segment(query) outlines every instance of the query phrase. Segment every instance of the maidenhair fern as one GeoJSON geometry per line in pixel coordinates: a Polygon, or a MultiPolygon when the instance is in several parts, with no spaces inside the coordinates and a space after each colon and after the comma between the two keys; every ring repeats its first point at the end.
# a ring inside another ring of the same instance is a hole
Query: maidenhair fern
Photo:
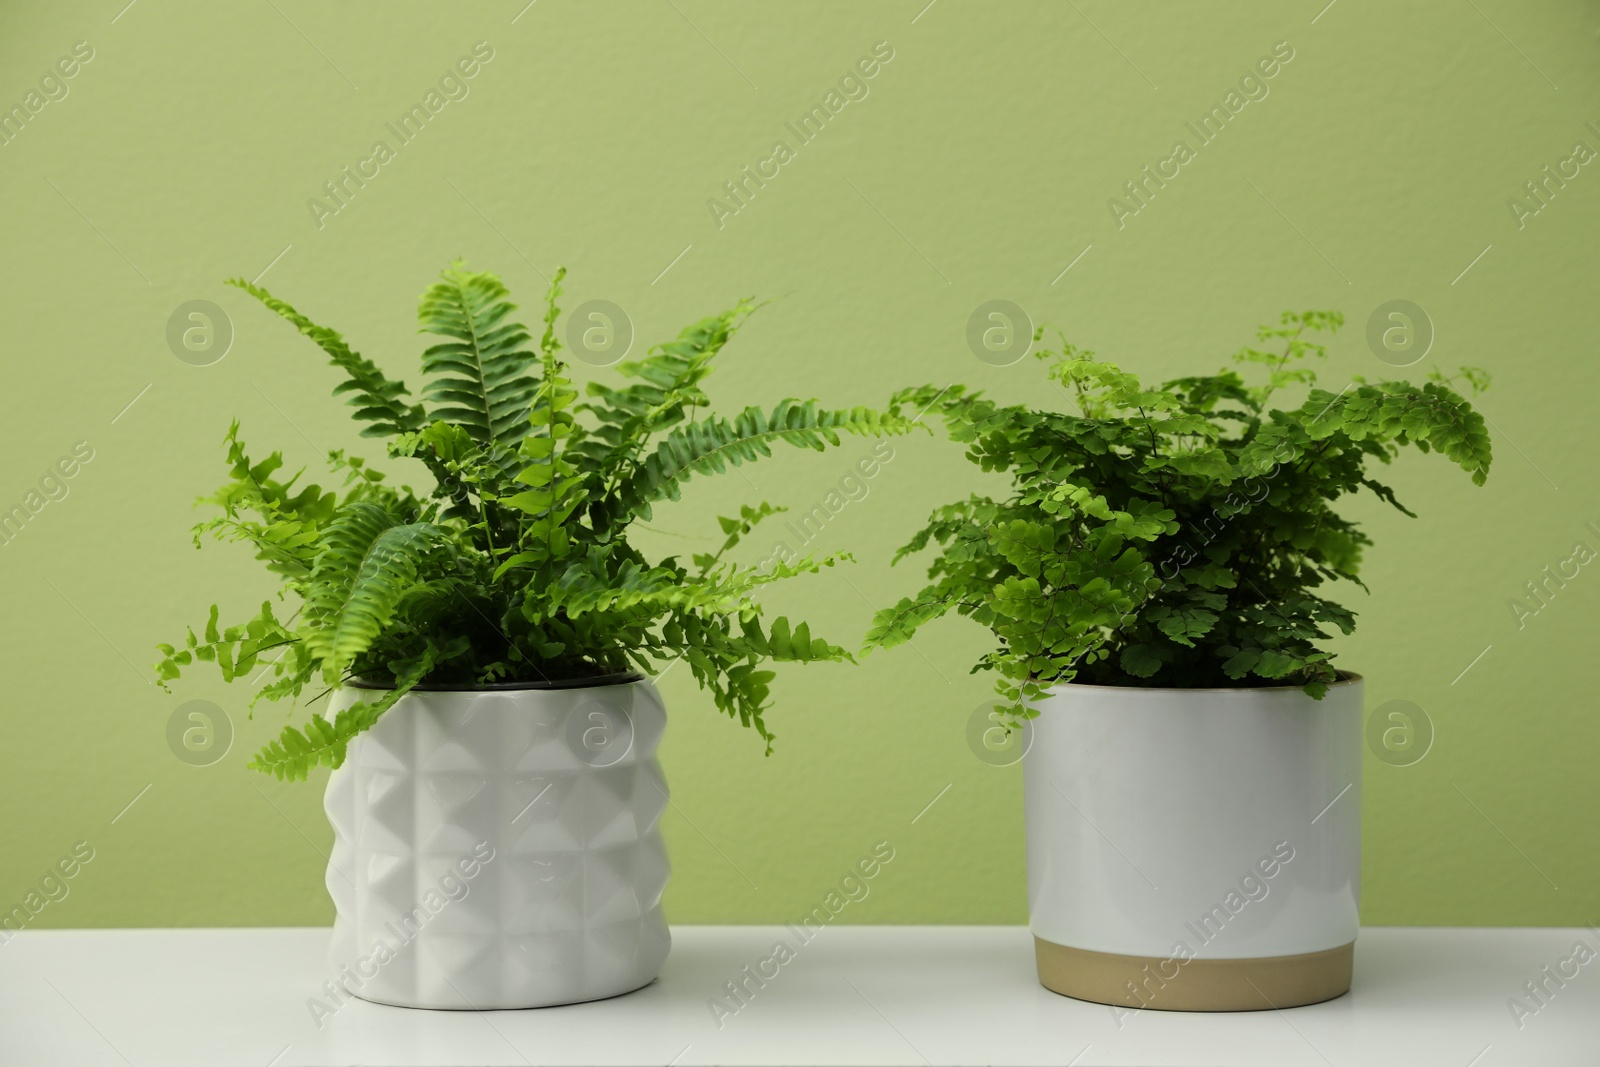
{"type": "Polygon", "coordinates": [[[379,699],[284,730],[250,765],[280,778],[303,779],[315,766],[339,767],[350,742],[416,685],[578,680],[636,669],[653,673],[681,660],[718,708],[772,741],[763,716],[769,705],[770,662],[848,661],[849,653],[783,617],[764,623],[757,595],[762,586],[830,566],[840,557],[788,561],[756,569],[723,560],[724,555],[761,520],[781,510],[765,502],[719,521],[724,540],[717,553],[695,555],[692,569],[673,557],[653,561],[628,543],[628,527],[662,501],[678,501],[684,481],[770,456],[774,443],[819,450],[839,443],[843,434],[878,436],[909,431],[909,419],[864,408],[833,410],[793,399],[727,419],[709,414],[701,384],[751,308],[747,302],[684,329],[677,338],[618,368],[630,384],[589,383],[585,401],[567,377],[556,332],[563,271],[550,284],[539,340],[520,322],[499,278],[455,264],[421,297],[420,330],[443,339],[422,352],[423,388],[416,394],[287,303],[243,279],[233,281],[316,343],[345,377],[333,392],[348,401],[365,437],[384,438],[390,458],[420,460],[435,483],[425,496],[395,485],[361,458],[333,451],[328,463],[343,486],[300,485],[300,473],[281,481],[282,454],[252,460],[235,423],[226,436],[231,479],[208,500],[221,513],[196,527],[195,537],[248,542],[280,582],[286,613],[269,599],[248,622],[223,628],[214,606],[202,634],[189,633],[185,645],[162,645],[158,674],[164,685],[196,662],[215,662],[226,680],[271,676],[256,697],[277,700],[357,680],[385,690],[379,699]]]}
{"type": "MultiPolygon", "coordinates": [[[[950,435],[983,470],[1008,473],[1012,491],[1004,498],[977,496],[939,508],[895,560],[938,546],[925,590],[876,615],[866,647],[900,645],[927,623],[954,610],[990,628],[998,643],[974,668],[996,670],[999,690],[1019,715],[1052,684],[1069,682],[1164,687],[1224,687],[1294,683],[1318,699],[1339,675],[1324,644],[1333,629],[1351,633],[1355,614],[1317,592],[1327,582],[1357,578],[1367,534],[1333,507],[1338,498],[1365,488],[1408,515],[1390,488],[1371,476],[1370,463],[1389,463],[1404,445],[1441,453],[1483,485],[1492,457],[1483,417],[1438,373],[1422,385],[1357,380],[1337,394],[1316,388],[1308,358],[1326,354],[1313,337],[1343,324],[1337,312],[1306,312],[1258,332],[1274,349],[1244,348],[1234,359],[1266,369],[1254,385],[1232,370],[1144,387],[1135,376],[1068,344],[1040,350],[1054,380],[1079,412],[998,405],[960,386],[901,391],[894,405],[942,415],[950,435]],[[1278,389],[1308,386],[1303,402],[1288,411],[1267,406],[1278,389]]],[[[1487,386],[1487,375],[1468,367],[1461,376],[1474,393],[1487,386]]]]}

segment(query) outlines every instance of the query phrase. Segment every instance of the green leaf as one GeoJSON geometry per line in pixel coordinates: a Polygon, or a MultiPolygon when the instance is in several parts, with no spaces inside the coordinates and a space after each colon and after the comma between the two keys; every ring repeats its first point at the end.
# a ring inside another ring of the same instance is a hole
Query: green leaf
{"type": "MultiPolygon", "coordinates": [[[[516,480],[532,488],[504,499],[504,503],[533,517],[523,525],[520,556],[535,562],[547,558],[559,559],[566,555],[571,539],[564,525],[588,496],[579,468],[567,459],[566,443],[574,434],[575,421],[571,409],[577,395],[564,375],[564,366],[557,358],[553,337],[549,336],[542,355],[543,377],[532,399],[528,414],[529,430],[521,445],[521,453],[528,462],[516,476],[516,480]]],[[[549,300],[554,319],[554,306],[564,271],[558,271],[551,285],[549,300]]]]}
{"type": "MultiPolygon", "coordinates": [[[[1246,649],[1233,652],[1223,664],[1222,669],[1227,676],[1232,679],[1242,679],[1253,671],[1260,658],[1262,652],[1258,649],[1246,649]]],[[[1224,647],[1223,652],[1230,651],[1224,647]]]]}
{"type": "Polygon", "coordinates": [[[327,353],[332,363],[346,373],[348,379],[334,390],[334,395],[347,395],[349,404],[356,408],[354,418],[369,424],[362,436],[388,436],[420,429],[427,421],[421,406],[407,403],[407,389],[402,383],[387,378],[374,363],[352,351],[337,331],[313,323],[289,304],[274,297],[267,290],[236,277],[227,283],[245,291],[292,324],[327,353]]]}
{"type": "Polygon", "coordinates": [[[1122,649],[1119,661],[1123,670],[1133,677],[1142,678],[1151,677],[1162,668],[1164,661],[1159,649],[1147,644],[1129,644],[1122,649]]]}
{"type": "MultiPolygon", "coordinates": [[[[433,669],[440,657],[431,644],[416,661],[403,666],[392,689],[380,691],[372,700],[363,699],[337,714],[331,723],[322,715],[314,714],[303,730],[285,725],[278,739],[262,748],[247,766],[282,780],[305,780],[310,770],[320,765],[336,769],[343,764],[351,741],[370,728],[433,669]]],[[[465,641],[457,641],[455,650],[458,655],[465,641]]]]}
{"type": "Polygon", "coordinates": [[[1183,645],[1193,647],[1195,638],[1200,638],[1210,631],[1218,620],[1218,616],[1212,612],[1202,609],[1178,609],[1160,619],[1157,627],[1172,640],[1183,645]]]}
{"type": "MultiPolygon", "coordinates": [[[[1038,346],[1060,395],[1044,394],[1038,406],[1001,406],[958,384],[916,386],[893,394],[894,411],[938,418],[977,468],[1006,487],[944,506],[895,554],[894,562],[935,547],[925,589],[875,617],[868,644],[903,641],[927,620],[953,609],[992,631],[993,644],[973,668],[997,673],[996,690],[1009,702],[1037,699],[1057,682],[1213,687],[1291,680],[1316,697],[1339,677],[1323,644],[1333,631],[1352,633],[1354,614],[1314,592],[1323,582],[1356,581],[1369,536],[1338,509],[1341,498],[1365,488],[1407,513],[1370,467],[1391,462],[1405,445],[1446,455],[1482,484],[1492,460],[1484,420],[1441,374],[1422,384],[1357,381],[1337,392],[1316,388],[1314,366],[1326,353],[1320,337],[1344,324],[1336,311],[1286,312],[1234,357],[1249,370],[1176,378],[1153,390],[1127,371],[1065,341],[1038,346]],[[1302,395],[1282,409],[1268,405],[1273,396],[1292,390],[1302,395]]],[[[1475,391],[1488,383],[1475,371],[1463,379],[1475,391]]]]}
{"type": "Polygon", "coordinates": [[[821,638],[813,638],[806,623],[800,623],[792,627],[787,617],[779,617],[773,621],[766,636],[762,634],[759,619],[753,616],[742,621],[744,637],[756,654],[780,662],[855,661],[848,651],[821,638]]]}
{"type": "Polygon", "coordinates": [[[716,554],[697,554],[693,559],[703,575],[720,561],[723,556],[739,544],[742,539],[750,534],[756,526],[765,519],[788,510],[783,507],[776,507],[765,501],[756,508],[741,504],[739,518],[720,516],[716,519],[720,529],[727,536],[716,554]]]}
{"type": "Polygon", "coordinates": [[[752,307],[746,300],[690,326],[640,360],[615,368],[629,383],[618,388],[601,375],[582,402],[559,357],[562,271],[556,272],[544,300],[538,342],[515,318],[511,296],[497,277],[454,264],[422,295],[416,321],[432,342],[422,356],[425,380],[419,403],[341,338],[253,284],[236,283],[321,346],[346,377],[335,392],[349,400],[364,435],[385,437],[389,459],[421,462],[435,482],[421,496],[362,456],[340,448],[327,454],[336,485],[326,490],[285,472],[282,454],[251,457],[233,426],[227,439],[230,480],[209,500],[220,512],[196,528],[195,537],[246,542],[277,579],[276,599],[297,609],[280,619],[271,604],[245,623],[225,626],[215,608],[200,631],[159,647],[158,680],[168,684],[198,663],[215,664],[226,680],[249,676],[261,701],[300,697],[309,686],[355,676],[398,683],[395,691],[340,713],[289,725],[253,765],[282,778],[302,778],[316,766],[338,766],[352,740],[410,686],[423,680],[471,688],[498,682],[580,678],[682,662],[718,710],[756,731],[770,749],[771,663],[850,660],[849,653],[786,617],[764,624],[761,597],[766,587],[850,559],[844,552],[813,559],[782,551],[756,568],[726,558],[759,523],[784,509],[766,502],[718,519],[720,549],[693,553],[693,568],[630,544],[630,525],[662,500],[679,499],[682,484],[770,455],[776,442],[817,451],[840,443],[845,435],[881,436],[910,429],[904,416],[861,408],[837,410],[791,400],[725,418],[714,413],[704,381],[752,307]]]}
{"type": "Polygon", "coordinates": [[[909,421],[863,407],[838,410],[820,409],[815,401],[785,400],[768,412],[750,406],[732,421],[714,416],[675,428],[617,489],[612,512],[650,518],[649,504],[662,499],[679,499],[682,484],[695,474],[716,474],[772,455],[772,445],[778,442],[819,451],[840,443],[840,433],[867,436],[883,436],[909,432],[909,421]]]}
{"type": "Polygon", "coordinates": [[[888,648],[910,641],[920,627],[949,611],[953,605],[949,600],[925,593],[917,599],[903,598],[894,607],[876,612],[872,624],[864,638],[863,649],[888,648]]]}
{"type": "Polygon", "coordinates": [[[349,665],[372,644],[390,620],[402,597],[417,583],[420,558],[430,546],[444,542],[443,531],[429,523],[401,523],[384,510],[372,504],[360,503],[344,507],[328,528],[319,546],[321,555],[310,579],[302,638],[311,654],[320,658],[325,680],[335,684],[349,665]]]}
{"type": "Polygon", "coordinates": [[[713,370],[713,362],[753,308],[746,300],[733,307],[685,328],[674,341],[654,347],[645,359],[620,363],[616,369],[624,375],[640,380],[620,390],[601,381],[590,381],[586,392],[598,401],[581,405],[581,411],[593,416],[599,424],[581,447],[593,468],[596,482],[612,486],[622,479],[644,454],[652,436],[682,422],[688,414],[710,403],[700,384],[713,370]]]}
{"type": "Polygon", "coordinates": [[[418,307],[420,330],[449,339],[428,349],[422,355],[423,371],[430,376],[422,394],[432,405],[429,417],[457,426],[492,453],[514,450],[528,430],[528,411],[539,384],[531,372],[537,356],[525,346],[530,339],[527,328],[509,317],[514,308],[500,279],[491,273],[467,271],[459,262],[441,273],[441,281],[426,291],[418,307]]]}

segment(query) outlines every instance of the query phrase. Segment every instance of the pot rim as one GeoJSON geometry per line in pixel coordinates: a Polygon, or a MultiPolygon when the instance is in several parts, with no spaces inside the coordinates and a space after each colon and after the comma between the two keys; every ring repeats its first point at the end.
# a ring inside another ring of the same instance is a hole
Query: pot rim
{"type": "MultiPolygon", "coordinates": [[[[528,691],[546,691],[596,688],[637,683],[645,680],[645,675],[635,670],[587,677],[536,681],[487,683],[483,685],[447,684],[419,684],[411,688],[410,692],[452,692],[477,693],[528,691]]],[[[353,677],[342,684],[349,688],[374,691],[389,691],[395,689],[394,685],[378,684],[353,677]]]]}
{"type": "MultiPolygon", "coordinates": [[[[1162,687],[1082,684],[1074,682],[1057,682],[1047,686],[1046,690],[1067,689],[1088,689],[1109,691],[1178,694],[1189,693],[1241,693],[1303,691],[1304,685],[1231,687],[1162,687]]],[[[1355,672],[1341,672],[1342,678],[1329,684],[1329,689],[1363,683],[1365,677],[1355,672]]]]}

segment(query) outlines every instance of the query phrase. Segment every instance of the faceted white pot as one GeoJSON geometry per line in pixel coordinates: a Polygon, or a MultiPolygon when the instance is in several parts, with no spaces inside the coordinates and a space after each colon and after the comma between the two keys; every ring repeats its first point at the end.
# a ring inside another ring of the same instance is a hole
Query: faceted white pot
{"type": "Polygon", "coordinates": [[[1058,993],[1102,1003],[1173,1010],[1246,1010],[1314,1003],[1348,991],[1359,918],[1362,681],[1350,675],[1317,702],[1297,688],[1171,689],[1062,685],[1040,702],[1024,764],[1030,921],[1041,983],[1058,993]]]}
{"type": "MultiPolygon", "coordinates": [[[[655,980],[671,941],[659,901],[670,869],[657,823],[669,800],[656,752],[665,724],[665,707],[652,683],[626,674],[599,686],[412,691],[351,744],[344,764],[330,777],[324,805],[336,837],[325,883],[338,909],[329,959],[339,985],[362,999],[403,1006],[462,1009],[526,1008],[601,999],[634,990],[655,980]]],[[[349,686],[335,695],[332,713],[378,693],[349,686]]]]}

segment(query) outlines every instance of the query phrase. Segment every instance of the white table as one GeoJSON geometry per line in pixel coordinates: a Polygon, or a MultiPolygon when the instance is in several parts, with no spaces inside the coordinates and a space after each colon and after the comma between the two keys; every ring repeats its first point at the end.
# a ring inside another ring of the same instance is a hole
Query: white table
{"type": "Polygon", "coordinates": [[[768,956],[783,927],[679,927],[661,980],[644,990],[605,1002],[518,1012],[432,1012],[349,1002],[318,1028],[307,1000],[321,992],[326,929],[95,930],[24,932],[0,947],[0,1065],[130,1065],[467,1064],[990,1064],[1420,1065],[1488,1067],[1600,1065],[1600,959],[1587,964],[1519,1028],[1507,1004],[1545,967],[1568,957],[1579,940],[1600,949],[1600,934],[1584,929],[1369,928],[1358,943],[1354,991],[1333,1002],[1278,1012],[1196,1015],[1151,1011],[1125,1014],[1051,994],[1035,983],[1029,934],[1017,927],[836,927],[822,931],[719,1028],[707,1002],[744,968],[768,956]]]}

